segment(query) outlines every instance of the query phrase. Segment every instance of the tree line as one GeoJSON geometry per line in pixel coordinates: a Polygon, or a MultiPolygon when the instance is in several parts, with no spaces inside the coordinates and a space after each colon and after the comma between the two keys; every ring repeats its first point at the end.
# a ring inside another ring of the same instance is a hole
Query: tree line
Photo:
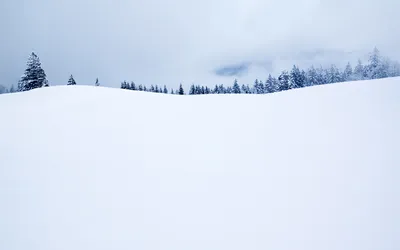
{"type": "MultiPolygon", "coordinates": [[[[333,64],[328,68],[310,66],[307,70],[300,69],[298,66],[294,65],[290,71],[283,70],[279,76],[275,77],[269,74],[265,81],[257,79],[251,85],[247,84],[240,85],[236,78],[231,86],[225,86],[222,84],[211,87],[192,84],[187,93],[190,95],[213,94],[264,94],[317,85],[330,84],[340,82],[375,79],[400,76],[400,64],[382,56],[376,47],[369,55],[368,63],[364,65],[360,59],[354,68],[349,62],[342,71],[333,64]]],[[[48,87],[49,83],[46,78],[46,74],[42,68],[39,57],[33,51],[27,62],[27,67],[16,88],[13,85],[8,89],[0,85],[0,93],[27,91],[35,88],[48,87]]],[[[177,90],[172,89],[168,89],[166,85],[160,86],[151,84],[149,87],[141,84],[137,85],[133,82],[122,81],[121,85],[121,89],[168,94],[185,95],[186,93],[181,83],[177,90]]],[[[71,74],[66,85],[77,85],[74,78],[71,74]]],[[[95,87],[100,85],[98,77],[95,82],[95,87]]]]}
{"type": "MultiPolygon", "coordinates": [[[[400,64],[387,58],[382,57],[378,49],[374,47],[374,50],[370,53],[368,63],[364,65],[360,59],[354,68],[348,62],[342,71],[333,64],[329,68],[317,67],[312,66],[306,70],[301,69],[295,64],[290,71],[283,70],[279,76],[274,78],[270,73],[265,81],[256,79],[253,84],[239,84],[237,79],[234,80],[233,85],[229,86],[219,85],[218,84],[211,88],[206,86],[192,84],[189,88],[188,95],[217,94],[265,94],[305,87],[351,81],[376,79],[400,76],[400,64]]],[[[152,85],[148,87],[142,85],[136,86],[134,82],[129,83],[125,81],[121,83],[121,88],[131,90],[153,92],[157,93],[184,94],[184,91],[174,91],[173,89],[169,92],[165,86],[152,85]]],[[[181,84],[179,90],[183,87],[181,84]]]]}

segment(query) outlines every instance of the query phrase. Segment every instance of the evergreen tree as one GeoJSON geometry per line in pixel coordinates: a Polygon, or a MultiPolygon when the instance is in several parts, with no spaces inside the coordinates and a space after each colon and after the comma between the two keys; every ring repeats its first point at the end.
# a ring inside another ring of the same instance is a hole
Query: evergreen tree
{"type": "Polygon", "coordinates": [[[219,89],[218,85],[215,85],[213,92],[215,94],[219,94],[219,89]]]}
{"type": "Polygon", "coordinates": [[[209,87],[206,86],[205,90],[205,94],[210,94],[210,92],[211,92],[209,87]]]}
{"type": "Polygon", "coordinates": [[[168,94],[168,90],[165,84],[164,86],[163,93],[166,94],[168,94]]]}
{"type": "Polygon", "coordinates": [[[281,91],[288,90],[289,88],[289,82],[290,76],[288,72],[286,71],[282,71],[282,72],[278,79],[279,83],[279,85],[277,86],[279,86],[278,90],[281,91]]]}
{"type": "Polygon", "coordinates": [[[270,73],[266,81],[265,88],[265,92],[268,93],[273,93],[277,91],[279,91],[279,85],[276,78],[272,77],[270,73]]]}
{"type": "Polygon", "coordinates": [[[172,95],[175,94],[173,89],[171,87],[171,92],[170,92],[172,95]]]}
{"type": "Polygon", "coordinates": [[[141,84],[139,84],[138,89],[139,91],[143,91],[143,85],[141,84]]]}
{"type": "Polygon", "coordinates": [[[189,95],[195,95],[196,93],[195,85],[193,83],[190,87],[189,91],[189,95]]]}
{"type": "Polygon", "coordinates": [[[98,78],[96,78],[95,85],[96,86],[100,86],[100,84],[98,78]]]}
{"type": "Polygon", "coordinates": [[[155,85],[154,92],[158,93],[159,92],[159,88],[158,85],[155,85]]]}
{"type": "Polygon", "coordinates": [[[317,71],[316,70],[314,67],[315,66],[311,66],[308,70],[307,74],[308,82],[308,86],[311,86],[318,85],[317,71]]]}
{"type": "Polygon", "coordinates": [[[225,94],[226,92],[226,90],[224,86],[222,85],[224,84],[220,84],[218,88],[218,93],[221,94],[225,94]]]}
{"type": "Polygon", "coordinates": [[[143,86],[143,91],[147,92],[148,90],[146,86],[143,86]]]}
{"type": "Polygon", "coordinates": [[[301,88],[305,86],[305,77],[304,73],[302,73],[298,67],[294,65],[291,72],[290,71],[289,84],[289,89],[301,88]]]}
{"type": "Polygon", "coordinates": [[[352,80],[353,74],[353,72],[350,62],[348,62],[343,73],[342,80],[344,81],[348,81],[352,80]]]}
{"type": "Polygon", "coordinates": [[[369,64],[367,67],[367,74],[369,79],[376,79],[386,77],[382,74],[384,74],[383,69],[383,65],[381,56],[379,50],[375,47],[372,53],[370,54],[369,59],[369,64]]]}
{"type": "Polygon", "coordinates": [[[354,79],[357,80],[364,80],[365,78],[365,70],[363,65],[362,64],[361,60],[358,60],[358,62],[354,70],[354,79]]]}
{"type": "Polygon", "coordinates": [[[6,93],[7,91],[7,89],[2,85],[0,85],[0,94],[6,93]]]}
{"type": "Polygon", "coordinates": [[[331,65],[330,69],[328,70],[327,71],[327,77],[328,83],[334,83],[341,82],[342,80],[340,71],[339,71],[335,65],[331,65]]]}
{"type": "Polygon", "coordinates": [[[9,92],[9,93],[13,93],[17,91],[15,91],[14,85],[11,85],[9,92]]]}
{"type": "Polygon", "coordinates": [[[33,52],[32,53],[28,59],[27,65],[27,69],[25,70],[24,74],[19,82],[19,86],[18,90],[21,91],[26,91],[37,88],[40,88],[44,86],[46,79],[46,75],[44,71],[41,67],[41,65],[39,57],[33,52]]]}
{"type": "Polygon", "coordinates": [[[264,92],[264,87],[262,81],[259,81],[257,78],[254,83],[253,90],[254,88],[254,93],[259,94],[263,94],[264,92]]]}
{"type": "Polygon", "coordinates": [[[76,81],[74,79],[72,74],[71,74],[69,79],[67,85],[76,85],[76,81]]]}
{"type": "Polygon", "coordinates": [[[149,89],[150,92],[155,92],[155,88],[152,84],[150,87],[150,91],[149,89]]]}
{"type": "Polygon", "coordinates": [[[178,94],[180,95],[184,95],[185,94],[182,84],[180,84],[178,94]]]}
{"type": "Polygon", "coordinates": [[[235,79],[234,82],[232,90],[232,92],[236,94],[240,94],[241,92],[240,86],[239,85],[237,79],[235,79]]]}
{"type": "Polygon", "coordinates": [[[321,67],[320,67],[316,69],[316,77],[317,85],[322,85],[327,83],[327,79],[326,77],[325,70],[321,67]]]}
{"type": "Polygon", "coordinates": [[[130,85],[130,89],[133,90],[138,90],[136,88],[136,84],[132,81],[130,85]]]}

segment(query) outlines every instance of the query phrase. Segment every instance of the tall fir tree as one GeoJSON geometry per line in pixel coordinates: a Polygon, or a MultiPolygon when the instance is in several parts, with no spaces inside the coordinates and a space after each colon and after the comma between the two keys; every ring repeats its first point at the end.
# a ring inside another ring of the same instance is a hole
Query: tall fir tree
{"type": "Polygon", "coordinates": [[[290,73],[289,79],[289,83],[288,88],[290,89],[301,88],[305,86],[305,76],[296,65],[294,65],[290,73]]]}
{"type": "Polygon", "coordinates": [[[365,78],[365,73],[366,71],[360,59],[359,59],[355,68],[354,69],[354,80],[364,80],[365,78]]]}
{"type": "Polygon", "coordinates": [[[279,87],[278,90],[281,91],[288,90],[289,88],[289,82],[290,76],[289,74],[285,69],[281,74],[278,79],[279,83],[279,87]]]}
{"type": "Polygon", "coordinates": [[[164,85],[163,92],[164,94],[168,94],[168,90],[166,86],[167,85],[164,85]]]}
{"type": "Polygon", "coordinates": [[[32,89],[44,87],[44,86],[46,82],[46,75],[43,69],[42,69],[40,60],[38,56],[33,52],[32,52],[28,59],[27,63],[27,67],[18,85],[18,91],[25,91],[32,90],[32,89]]]}
{"type": "Polygon", "coordinates": [[[277,79],[271,76],[271,74],[269,74],[267,81],[266,79],[265,90],[266,88],[266,93],[273,93],[277,91],[279,91],[279,87],[278,84],[277,79]]]}
{"type": "Polygon", "coordinates": [[[241,90],[237,80],[236,78],[234,81],[232,92],[233,90],[233,93],[238,94],[242,93],[241,92],[241,90]]]}
{"type": "Polygon", "coordinates": [[[180,84],[178,94],[180,95],[184,95],[185,94],[182,84],[180,84]]]}
{"type": "Polygon", "coordinates": [[[137,90],[136,85],[136,84],[132,81],[130,85],[130,89],[133,90],[137,90]]]}
{"type": "Polygon", "coordinates": [[[353,77],[353,70],[351,65],[350,62],[348,62],[343,73],[342,79],[344,80],[342,81],[351,81],[353,77]]]}
{"type": "Polygon", "coordinates": [[[96,78],[95,85],[96,86],[100,86],[100,84],[98,78],[96,78]]]}
{"type": "Polygon", "coordinates": [[[76,85],[76,81],[74,79],[72,74],[71,74],[68,81],[67,85],[76,85]]]}

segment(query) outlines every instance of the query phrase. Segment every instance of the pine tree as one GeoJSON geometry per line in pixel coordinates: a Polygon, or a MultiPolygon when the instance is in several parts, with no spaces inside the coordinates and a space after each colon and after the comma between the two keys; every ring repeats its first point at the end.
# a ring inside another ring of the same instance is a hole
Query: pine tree
{"type": "Polygon", "coordinates": [[[368,78],[371,79],[376,79],[381,78],[382,61],[379,50],[375,47],[373,51],[370,55],[369,59],[369,63],[367,71],[368,71],[368,78]]]}
{"type": "Polygon", "coordinates": [[[140,91],[143,91],[143,85],[141,83],[138,87],[139,92],[140,91]]]}
{"type": "Polygon", "coordinates": [[[0,85],[0,94],[6,93],[7,91],[7,89],[2,85],[0,85]]]}
{"type": "Polygon", "coordinates": [[[175,94],[173,89],[171,88],[170,94],[174,95],[175,94]]]}
{"type": "Polygon", "coordinates": [[[178,94],[180,95],[184,95],[184,90],[182,84],[180,84],[178,94]]]}
{"type": "Polygon", "coordinates": [[[240,94],[241,92],[241,90],[237,80],[236,78],[234,81],[232,92],[236,94],[240,94]]]}
{"type": "Polygon", "coordinates": [[[289,88],[289,82],[290,76],[288,72],[286,71],[282,71],[282,72],[278,79],[279,83],[279,85],[277,86],[279,86],[278,90],[281,91],[288,90],[289,88]]]}
{"type": "Polygon", "coordinates": [[[308,81],[308,85],[311,86],[318,85],[317,71],[316,70],[314,67],[315,66],[311,66],[308,70],[307,75],[308,81]]]}
{"type": "Polygon", "coordinates": [[[130,85],[130,89],[133,90],[137,90],[136,87],[135,83],[132,81],[130,85]]]}
{"type": "Polygon", "coordinates": [[[21,91],[26,91],[37,88],[40,88],[44,86],[46,79],[46,75],[44,71],[41,67],[41,65],[39,57],[33,52],[32,53],[28,59],[27,65],[27,69],[25,70],[24,74],[19,82],[19,86],[18,90],[21,91]]]}
{"type": "Polygon", "coordinates": [[[342,80],[344,81],[348,81],[352,80],[353,74],[352,66],[351,66],[350,62],[348,62],[343,73],[342,80]]]}
{"type": "Polygon", "coordinates": [[[164,86],[163,93],[166,94],[168,94],[168,90],[165,84],[164,86]]]}
{"type": "Polygon", "coordinates": [[[100,86],[100,84],[98,78],[96,78],[95,86],[100,86]]]}
{"type": "Polygon", "coordinates": [[[190,87],[189,91],[189,95],[195,95],[196,93],[195,86],[193,83],[190,87]]]}
{"type": "Polygon", "coordinates": [[[146,86],[143,86],[143,91],[147,92],[148,90],[146,86]]]}
{"type": "Polygon", "coordinates": [[[213,92],[212,90],[213,94],[219,94],[219,89],[218,85],[215,85],[213,92]]]}
{"type": "Polygon", "coordinates": [[[13,84],[12,84],[10,88],[9,93],[13,93],[16,92],[13,84]]]}
{"type": "Polygon", "coordinates": [[[316,69],[316,75],[317,85],[320,85],[327,84],[327,78],[325,70],[324,70],[321,65],[320,67],[316,69]]]}
{"type": "Polygon", "coordinates": [[[330,69],[326,71],[328,83],[334,83],[341,82],[342,80],[340,71],[339,71],[335,65],[331,65],[330,69]]]}
{"type": "Polygon", "coordinates": [[[72,74],[71,74],[69,79],[67,85],[76,85],[76,81],[74,79],[72,74]]]}
{"type": "Polygon", "coordinates": [[[279,87],[277,79],[271,76],[271,74],[269,74],[268,79],[266,81],[265,88],[265,92],[268,93],[273,93],[277,91],[279,91],[279,87]]]}
{"type": "Polygon", "coordinates": [[[288,88],[291,89],[300,88],[304,87],[305,83],[305,77],[297,66],[294,65],[291,72],[290,71],[289,83],[288,88]]]}
{"type": "Polygon", "coordinates": [[[364,80],[365,76],[365,72],[364,67],[362,64],[361,60],[358,60],[358,62],[354,70],[354,79],[357,80],[364,80]]]}

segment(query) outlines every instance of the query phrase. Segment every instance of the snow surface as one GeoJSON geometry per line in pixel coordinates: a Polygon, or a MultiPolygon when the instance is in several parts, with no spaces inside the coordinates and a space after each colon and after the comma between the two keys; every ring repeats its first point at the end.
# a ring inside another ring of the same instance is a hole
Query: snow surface
{"type": "Polygon", "coordinates": [[[284,250],[289,249],[314,250],[375,250],[400,249],[400,77],[382,80],[354,82],[320,86],[266,95],[232,95],[176,96],[97,87],[73,86],[53,87],[0,96],[0,250],[55,250],[124,249],[153,250],[157,249],[180,250],[263,249],[284,250]]]}

